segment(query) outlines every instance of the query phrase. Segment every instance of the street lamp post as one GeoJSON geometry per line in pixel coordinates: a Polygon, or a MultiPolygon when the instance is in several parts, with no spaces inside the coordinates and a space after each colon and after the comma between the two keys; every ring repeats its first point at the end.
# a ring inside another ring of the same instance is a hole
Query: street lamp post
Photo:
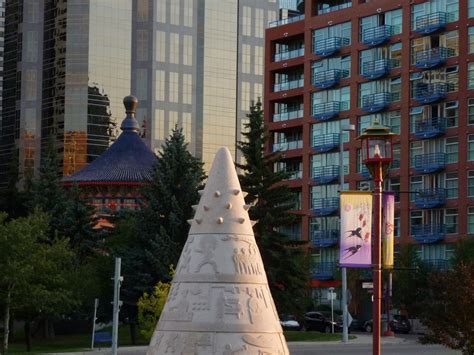
{"type": "Polygon", "coordinates": [[[393,158],[392,138],[394,134],[390,132],[389,128],[381,125],[376,121],[373,125],[364,130],[363,134],[358,138],[362,144],[361,150],[363,163],[366,165],[374,180],[373,209],[373,233],[374,237],[373,250],[373,288],[374,292],[373,309],[373,355],[380,355],[381,317],[381,275],[382,271],[381,262],[381,252],[382,188],[383,177],[384,173],[388,168],[393,158]]]}
{"type": "MultiPolygon", "coordinates": [[[[347,270],[344,266],[342,269],[341,267],[342,281],[342,299],[343,317],[343,321],[342,342],[348,342],[348,317],[347,284],[347,270]]],[[[340,152],[339,156],[340,192],[344,191],[344,175],[343,154],[344,150],[343,145],[343,133],[353,131],[355,130],[355,126],[350,124],[346,125],[342,125],[341,130],[339,142],[340,143],[339,152],[340,152]]]]}

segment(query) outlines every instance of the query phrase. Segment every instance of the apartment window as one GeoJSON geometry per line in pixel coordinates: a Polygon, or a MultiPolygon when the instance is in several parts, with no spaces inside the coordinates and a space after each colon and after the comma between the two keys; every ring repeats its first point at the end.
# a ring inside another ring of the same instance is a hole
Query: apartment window
{"type": "Polygon", "coordinates": [[[474,134],[470,134],[469,136],[468,134],[468,160],[470,161],[474,161],[474,134]]]}
{"type": "Polygon", "coordinates": [[[390,101],[392,102],[400,100],[401,82],[401,78],[399,77],[383,80],[372,81],[360,84],[359,89],[359,107],[362,107],[364,96],[380,93],[391,93],[390,101]]]}
{"type": "Polygon", "coordinates": [[[171,1],[170,4],[170,23],[173,25],[179,25],[180,23],[180,1],[171,1]]]}
{"type": "Polygon", "coordinates": [[[160,101],[164,101],[165,99],[165,76],[166,74],[164,70],[156,70],[155,75],[155,100],[160,101]]]}
{"type": "Polygon", "coordinates": [[[183,17],[184,22],[184,26],[188,27],[192,27],[193,25],[193,0],[184,0],[183,8],[184,14],[184,19],[183,17]]]}
{"type": "Polygon", "coordinates": [[[468,3],[468,17],[470,18],[474,17],[474,0],[469,0],[468,3]]]}
{"type": "Polygon", "coordinates": [[[394,194],[395,202],[399,202],[400,200],[400,193],[399,195],[400,187],[400,178],[391,178],[389,179],[389,183],[388,190],[396,193],[394,194]]]}
{"type": "Polygon", "coordinates": [[[391,128],[392,132],[396,133],[400,133],[400,122],[401,116],[399,110],[395,110],[397,111],[393,111],[375,114],[360,116],[358,119],[358,134],[360,134],[367,128],[372,125],[376,121],[391,128]]]}
{"type": "Polygon", "coordinates": [[[384,59],[395,59],[390,64],[390,69],[400,67],[401,62],[402,44],[400,43],[395,43],[391,45],[383,47],[371,48],[360,52],[359,57],[360,67],[359,65],[360,74],[364,74],[364,64],[384,59]]]}
{"type": "Polygon", "coordinates": [[[191,104],[192,102],[192,74],[183,74],[183,91],[182,96],[183,104],[191,104]]]}
{"type": "Polygon", "coordinates": [[[468,51],[470,54],[474,53],[474,27],[472,26],[471,25],[468,29],[468,51]]]}
{"type": "Polygon", "coordinates": [[[156,21],[162,23],[166,23],[166,8],[167,2],[165,1],[157,1],[156,4],[156,21]]]}
{"type": "Polygon", "coordinates": [[[159,62],[165,62],[166,60],[166,52],[167,54],[166,45],[166,32],[162,31],[156,31],[156,47],[155,60],[159,62]]]}
{"type": "Polygon", "coordinates": [[[445,215],[444,222],[446,226],[446,233],[450,234],[454,234],[458,233],[458,210],[456,209],[446,209],[445,211],[445,215]]]}
{"type": "Polygon", "coordinates": [[[341,102],[341,111],[350,109],[350,87],[346,86],[348,87],[343,87],[339,89],[326,90],[312,93],[312,104],[315,105],[323,103],[332,102],[341,102]]]}
{"type": "Polygon", "coordinates": [[[37,74],[36,70],[33,69],[29,69],[25,71],[25,83],[26,81],[25,99],[33,101],[36,100],[37,96],[37,74]]]}
{"type": "Polygon", "coordinates": [[[259,38],[263,38],[264,36],[264,10],[262,9],[256,8],[255,11],[255,37],[259,38]]]}
{"type": "Polygon", "coordinates": [[[411,142],[410,147],[410,166],[413,167],[414,167],[415,156],[419,155],[423,153],[423,149],[422,142],[420,141],[414,141],[416,142],[411,142]]]}
{"type": "MultiPolygon", "coordinates": [[[[444,111],[446,119],[446,127],[448,128],[453,127],[457,127],[458,123],[458,111],[459,105],[458,101],[452,101],[444,104],[444,111]]],[[[437,108],[440,109],[441,111],[442,107],[443,106],[437,108]]],[[[433,112],[433,107],[432,110],[433,112]]]]}
{"type": "Polygon", "coordinates": [[[25,42],[26,46],[26,52],[25,61],[27,62],[34,63],[37,61],[38,51],[38,32],[36,31],[27,31],[26,34],[25,42]]]}
{"type": "Polygon", "coordinates": [[[175,72],[170,72],[169,75],[169,101],[172,102],[179,102],[179,73],[175,72]]]}
{"type": "Polygon", "coordinates": [[[183,65],[188,65],[188,66],[192,65],[193,59],[193,39],[191,35],[183,35],[183,65]]]}
{"type": "Polygon", "coordinates": [[[320,40],[336,37],[340,37],[345,38],[349,41],[348,44],[349,46],[351,42],[351,22],[346,22],[344,23],[319,29],[313,31],[313,43],[317,43],[320,40]]]}
{"type": "Polygon", "coordinates": [[[446,154],[446,160],[448,164],[451,163],[457,163],[458,161],[458,137],[448,137],[450,138],[446,138],[445,150],[446,154]]]}
{"type": "Polygon", "coordinates": [[[401,33],[402,29],[402,12],[401,8],[396,10],[390,11],[383,13],[361,18],[360,22],[361,40],[365,30],[372,28],[378,27],[384,25],[388,25],[392,26],[392,33],[393,35],[401,33]]]}
{"type": "Polygon", "coordinates": [[[395,212],[394,219],[394,236],[396,237],[400,237],[400,217],[399,212],[395,212]]]}
{"type": "Polygon", "coordinates": [[[263,47],[261,46],[254,46],[255,55],[254,56],[254,71],[255,75],[263,75],[263,66],[264,60],[263,51],[263,47]]]}
{"type": "Polygon", "coordinates": [[[468,99],[468,124],[470,125],[474,124],[474,99],[470,98],[472,99],[468,99]]]}
{"type": "Polygon", "coordinates": [[[468,65],[468,89],[474,89],[474,62],[470,62],[468,65]]]}
{"type": "Polygon", "coordinates": [[[149,4],[148,1],[150,0],[138,0],[137,3],[137,21],[140,22],[146,22],[148,19],[148,8],[149,4]]]}
{"type": "Polygon", "coordinates": [[[446,173],[445,178],[445,182],[446,194],[447,198],[458,198],[458,176],[457,172],[449,172],[451,173],[446,173]]]}
{"type": "Polygon", "coordinates": [[[243,6],[242,28],[242,32],[244,36],[251,36],[252,34],[252,8],[247,6],[243,6]]]}
{"type": "Polygon", "coordinates": [[[468,170],[468,197],[474,197],[474,170],[470,170],[469,172],[468,170]]]}
{"type": "Polygon", "coordinates": [[[251,68],[251,45],[247,44],[242,44],[242,73],[250,74],[251,68]]]}
{"type": "Polygon", "coordinates": [[[147,89],[148,81],[148,76],[147,69],[137,69],[136,72],[137,87],[136,88],[136,94],[140,99],[141,100],[147,100],[147,96],[148,88],[147,89]]]}
{"type": "Polygon", "coordinates": [[[170,33],[170,41],[169,45],[170,57],[170,63],[177,64],[179,64],[180,52],[180,37],[179,33],[170,33]]]}
{"type": "Polygon", "coordinates": [[[474,234],[474,207],[469,207],[468,210],[468,234],[474,234]]]}
{"type": "Polygon", "coordinates": [[[137,60],[140,61],[146,61],[148,58],[148,34],[147,30],[137,30],[137,60]]]}
{"type": "Polygon", "coordinates": [[[410,225],[412,229],[414,225],[419,225],[423,224],[423,212],[420,210],[411,210],[410,213],[410,225]]]}
{"type": "Polygon", "coordinates": [[[412,29],[416,29],[416,19],[421,16],[438,12],[446,12],[448,16],[447,17],[447,21],[450,22],[458,21],[459,17],[459,9],[458,0],[432,0],[424,3],[412,6],[412,29]]]}
{"type": "MultiPolygon", "coordinates": [[[[423,189],[423,177],[421,176],[411,176],[410,179],[410,190],[411,192],[415,192],[423,189]]],[[[416,195],[416,193],[411,193],[410,196],[410,200],[411,202],[415,201],[416,195]]]]}

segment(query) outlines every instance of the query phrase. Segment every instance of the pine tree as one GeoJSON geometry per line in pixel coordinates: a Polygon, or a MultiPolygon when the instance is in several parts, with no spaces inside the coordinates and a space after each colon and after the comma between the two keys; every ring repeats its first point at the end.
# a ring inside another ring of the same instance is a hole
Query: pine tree
{"type": "Polygon", "coordinates": [[[281,158],[279,154],[273,153],[266,154],[265,149],[268,139],[265,132],[261,102],[259,101],[250,107],[250,112],[247,116],[249,120],[245,125],[244,141],[238,143],[238,147],[242,153],[245,163],[236,165],[244,172],[239,176],[243,191],[249,192],[245,202],[253,206],[249,211],[250,219],[258,221],[254,228],[257,243],[259,247],[265,267],[270,287],[279,312],[284,313],[296,313],[301,312],[306,300],[309,283],[309,273],[306,249],[303,242],[297,242],[280,232],[283,228],[291,226],[297,222],[297,216],[288,212],[294,208],[295,195],[289,187],[281,182],[289,177],[289,173],[284,171],[274,172],[273,167],[281,158]]]}

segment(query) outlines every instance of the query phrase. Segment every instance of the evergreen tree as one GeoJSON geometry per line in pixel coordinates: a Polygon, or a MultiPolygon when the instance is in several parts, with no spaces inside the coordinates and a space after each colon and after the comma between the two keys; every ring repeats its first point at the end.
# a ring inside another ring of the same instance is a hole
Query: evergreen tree
{"type": "Polygon", "coordinates": [[[285,228],[290,227],[296,223],[299,217],[288,212],[294,208],[295,202],[295,195],[289,187],[281,182],[289,177],[289,173],[284,171],[274,172],[273,167],[281,158],[278,153],[265,153],[265,146],[268,141],[264,126],[262,106],[260,101],[250,107],[250,112],[247,116],[249,120],[245,125],[246,131],[243,135],[245,140],[238,143],[238,147],[242,153],[245,163],[236,165],[244,172],[239,176],[243,191],[248,192],[246,203],[254,206],[249,211],[250,219],[258,221],[254,228],[257,243],[259,247],[266,270],[270,288],[278,309],[282,313],[298,313],[303,311],[309,283],[309,269],[306,250],[303,242],[296,242],[281,232],[285,228]]]}
{"type": "Polygon", "coordinates": [[[26,191],[19,191],[18,185],[20,180],[20,176],[18,164],[18,158],[15,156],[13,156],[9,168],[8,177],[8,181],[5,189],[0,191],[0,211],[4,211],[8,214],[8,218],[15,218],[24,216],[27,214],[26,199],[26,191]]]}

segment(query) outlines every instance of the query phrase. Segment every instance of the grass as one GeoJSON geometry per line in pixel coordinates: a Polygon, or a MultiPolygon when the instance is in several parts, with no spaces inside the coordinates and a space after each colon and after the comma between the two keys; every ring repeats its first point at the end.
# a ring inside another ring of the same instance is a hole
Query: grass
{"type": "MultiPolygon", "coordinates": [[[[316,342],[321,341],[337,341],[341,340],[341,334],[339,333],[334,334],[328,333],[322,333],[314,331],[310,331],[306,332],[302,331],[286,331],[284,333],[285,337],[288,342],[297,341],[312,341],[316,342]]],[[[350,334],[349,339],[355,339],[356,337],[350,334]]]]}

